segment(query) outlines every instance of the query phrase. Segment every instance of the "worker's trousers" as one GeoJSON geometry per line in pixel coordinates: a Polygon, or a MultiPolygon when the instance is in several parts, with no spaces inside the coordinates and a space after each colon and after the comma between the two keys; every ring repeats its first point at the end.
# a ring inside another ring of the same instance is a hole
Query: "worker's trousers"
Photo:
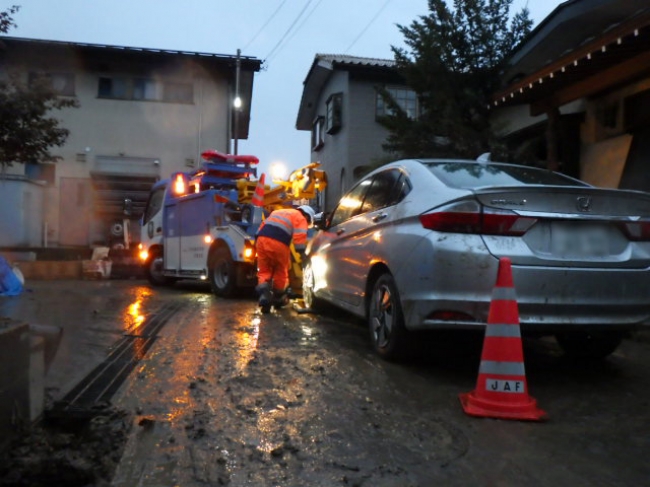
{"type": "Polygon", "coordinates": [[[288,287],[289,281],[289,270],[291,263],[290,248],[283,243],[271,238],[260,236],[256,240],[257,262],[257,270],[258,284],[272,281],[272,289],[278,291],[283,291],[288,287]]]}

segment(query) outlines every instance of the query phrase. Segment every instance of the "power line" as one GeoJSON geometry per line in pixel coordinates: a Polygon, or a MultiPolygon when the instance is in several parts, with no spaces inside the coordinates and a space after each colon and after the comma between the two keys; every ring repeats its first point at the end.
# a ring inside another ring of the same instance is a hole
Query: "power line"
{"type": "Polygon", "coordinates": [[[279,49],[274,53],[273,57],[277,56],[287,44],[302,28],[314,12],[322,2],[324,0],[318,0],[317,2],[309,12],[302,20],[300,24],[297,28],[293,30],[290,35],[285,41],[279,49]]]}
{"type": "Polygon", "coordinates": [[[300,19],[313,0],[308,0],[305,5],[297,16],[293,21],[280,39],[265,58],[265,61],[277,50],[280,45],[288,35],[293,28],[300,19]]]}
{"type": "Polygon", "coordinates": [[[392,0],[386,0],[366,26],[363,29],[359,34],[348,47],[344,52],[347,53],[365,33],[368,29],[375,21],[381,13],[385,8],[392,0]]]}
{"type": "Polygon", "coordinates": [[[275,17],[287,0],[282,0],[278,7],[276,9],[253,37],[244,47],[242,50],[245,51],[257,38],[264,29],[272,20],[275,17]]]}

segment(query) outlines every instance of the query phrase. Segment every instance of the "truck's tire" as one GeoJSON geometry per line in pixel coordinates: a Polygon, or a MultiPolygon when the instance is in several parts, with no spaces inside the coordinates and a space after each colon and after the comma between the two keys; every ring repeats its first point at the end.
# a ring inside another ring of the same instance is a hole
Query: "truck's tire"
{"type": "Polygon", "coordinates": [[[167,277],[163,275],[163,257],[161,252],[157,251],[150,256],[146,263],[145,271],[148,281],[154,286],[168,286],[174,283],[174,279],[167,277]]]}
{"type": "Polygon", "coordinates": [[[208,275],[212,291],[216,295],[222,297],[230,297],[234,295],[237,290],[237,274],[236,263],[234,262],[228,249],[224,247],[219,247],[214,250],[209,262],[210,262],[208,275]]]}
{"type": "Polygon", "coordinates": [[[112,224],[110,232],[111,231],[111,236],[119,237],[123,236],[124,232],[124,227],[123,223],[119,222],[116,222],[112,224]]]}

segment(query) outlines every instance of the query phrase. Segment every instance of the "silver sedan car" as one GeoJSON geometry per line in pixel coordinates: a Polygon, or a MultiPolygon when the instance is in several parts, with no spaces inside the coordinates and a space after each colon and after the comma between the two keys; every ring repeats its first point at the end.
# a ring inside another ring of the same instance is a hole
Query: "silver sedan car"
{"type": "Polygon", "coordinates": [[[479,329],[485,328],[500,257],[510,258],[522,335],[554,335],[565,353],[583,357],[605,357],[614,351],[626,333],[650,319],[650,193],[598,188],[552,171],[510,164],[456,160],[399,160],[372,171],[345,195],[323,223],[309,245],[303,275],[303,293],[306,305],[313,308],[325,301],[367,320],[373,349],[386,359],[401,358],[407,352],[410,330],[479,329]]]}

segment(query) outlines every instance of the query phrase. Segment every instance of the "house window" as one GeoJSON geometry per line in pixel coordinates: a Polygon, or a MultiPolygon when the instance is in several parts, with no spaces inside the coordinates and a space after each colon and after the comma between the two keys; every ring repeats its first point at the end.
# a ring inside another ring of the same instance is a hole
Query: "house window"
{"type": "Polygon", "coordinates": [[[138,78],[133,80],[133,88],[132,99],[137,100],[145,100],[154,101],[162,99],[161,87],[155,80],[138,78]]]}
{"type": "Polygon", "coordinates": [[[29,73],[29,83],[31,87],[38,81],[43,82],[46,86],[54,91],[59,95],[64,96],[75,96],[75,75],[72,73],[29,73]]]}
{"type": "Polygon", "coordinates": [[[127,81],[126,79],[118,78],[113,78],[99,77],[98,96],[101,98],[124,99],[129,98],[129,91],[127,81]]]}
{"type": "Polygon", "coordinates": [[[176,103],[193,103],[193,85],[190,83],[168,82],[161,82],[153,79],[143,78],[126,78],[100,77],[98,85],[98,98],[104,98],[128,100],[161,101],[176,103]]]}
{"type": "MultiPolygon", "coordinates": [[[[416,92],[407,88],[386,87],[384,90],[399,107],[404,111],[408,118],[415,119],[418,117],[418,102],[416,92]]],[[[376,116],[377,118],[394,115],[394,111],[388,105],[383,96],[383,92],[378,90],[376,96],[376,116]]]]}
{"type": "Polygon", "coordinates": [[[328,134],[334,134],[339,131],[342,125],[342,93],[338,93],[330,96],[326,103],[326,116],[325,129],[328,134]]]}
{"type": "Polygon", "coordinates": [[[312,150],[317,151],[323,147],[324,143],[324,117],[318,116],[314,122],[312,126],[312,150]]]}

